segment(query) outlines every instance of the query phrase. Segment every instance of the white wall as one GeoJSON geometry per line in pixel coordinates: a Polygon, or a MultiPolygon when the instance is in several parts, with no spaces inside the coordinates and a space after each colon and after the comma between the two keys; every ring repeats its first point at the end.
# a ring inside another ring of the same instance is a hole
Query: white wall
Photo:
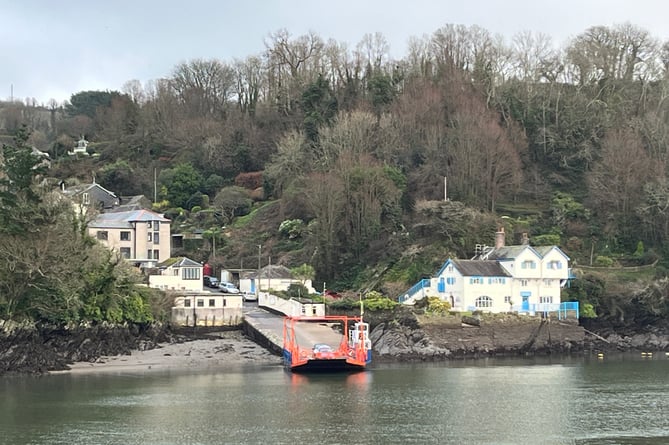
{"type": "Polygon", "coordinates": [[[277,311],[289,316],[325,316],[325,305],[321,303],[311,304],[302,304],[293,299],[287,300],[278,297],[267,292],[260,292],[259,296],[258,305],[264,307],[277,311]]]}
{"type": "Polygon", "coordinates": [[[192,291],[190,292],[202,291],[203,287],[201,279],[195,280],[182,280],[180,276],[170,275],[149,275],[149,287],[167,290],[192,291]]]}

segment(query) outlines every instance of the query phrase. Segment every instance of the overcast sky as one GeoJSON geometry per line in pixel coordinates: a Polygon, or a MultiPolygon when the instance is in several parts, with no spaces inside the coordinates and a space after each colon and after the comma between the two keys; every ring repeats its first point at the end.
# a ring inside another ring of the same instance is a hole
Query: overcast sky
{"type": "Polygon", "coordinates": [[[446,24],[478,25],[494,34],[502,34],[509,42],[513,35],[523,31],[541,32],[552,37],[556,47],[562,47],[568,40],[594,25],[613,25],[627,22],[645,29],[661,41],[669,40],[669,0],[450,0],[192,0],[188,1],[156,0],[0,0],[0,99],[35,97],[41,103],[53,98],[62,101],[81,90],[119,90],[126,80],[137,79],[142,82],[168,76],[177,63],[195,58],[216,58],[227,61],[260,53],[264,48],[263,39],[271,32],[285,27],[294,37],[313,30],[325,40],[331,38],[354,47],[366,33],[381,32],[391,45],[391,55],[396,58],[405,56],[408,37],[429,34],[446,24]]]}

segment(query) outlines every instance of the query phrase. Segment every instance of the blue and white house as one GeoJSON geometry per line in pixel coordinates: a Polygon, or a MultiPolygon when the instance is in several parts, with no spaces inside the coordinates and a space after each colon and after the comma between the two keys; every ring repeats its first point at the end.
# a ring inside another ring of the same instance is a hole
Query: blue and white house
{"type": "Polygon", "coordinates": [[[493,312],[515,312],[531,314],[547,312],[558,312],[566,310],[578,310],[577,303],[561,303],[561,290],[568,282],[570,278],[569,257],[556,246],[531,246],[527,243],[513,246],[505,246],[505,236],[502,228],[496,233],[495,248],[485,248],[471,260],[448,259],[434,277],[420,281],[399,298],[404,304],[412,304],[425,296],[433,296],[449,302],[454,311],[470,311],[479,310],[493,312]]]}

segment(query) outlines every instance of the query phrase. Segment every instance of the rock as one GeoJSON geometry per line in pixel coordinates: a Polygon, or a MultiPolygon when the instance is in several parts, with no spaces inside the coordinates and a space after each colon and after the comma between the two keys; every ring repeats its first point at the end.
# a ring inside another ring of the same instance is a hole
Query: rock
{"type": "Polygon", "coordinates": [[[21,325],[5,322],[0,328],[0,375],[8,373],[34,373],[38,374],[53,370],[65,370],[71,362],[86,361],[94,362],[101,356],[127,354],[134,349],[145,349],[155,347],[157,342],[167,341],[171,334],[166,325],[112,325],[104,324],[88,326],[49,326],[21,325]]]}

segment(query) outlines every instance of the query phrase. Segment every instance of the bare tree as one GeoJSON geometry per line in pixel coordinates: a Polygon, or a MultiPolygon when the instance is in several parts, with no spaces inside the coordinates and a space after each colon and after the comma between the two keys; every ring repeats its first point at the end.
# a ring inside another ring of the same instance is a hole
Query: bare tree
{"type": "Polygon", "coordinates": [[[196,59],[176,65],[169,84],[186,109],[187,113],[192,116],[225,118],[226,105],[234,92],[235,82],[235,74],[233,69],[226,64],[214,59],[208,60],[196,59]]]}

